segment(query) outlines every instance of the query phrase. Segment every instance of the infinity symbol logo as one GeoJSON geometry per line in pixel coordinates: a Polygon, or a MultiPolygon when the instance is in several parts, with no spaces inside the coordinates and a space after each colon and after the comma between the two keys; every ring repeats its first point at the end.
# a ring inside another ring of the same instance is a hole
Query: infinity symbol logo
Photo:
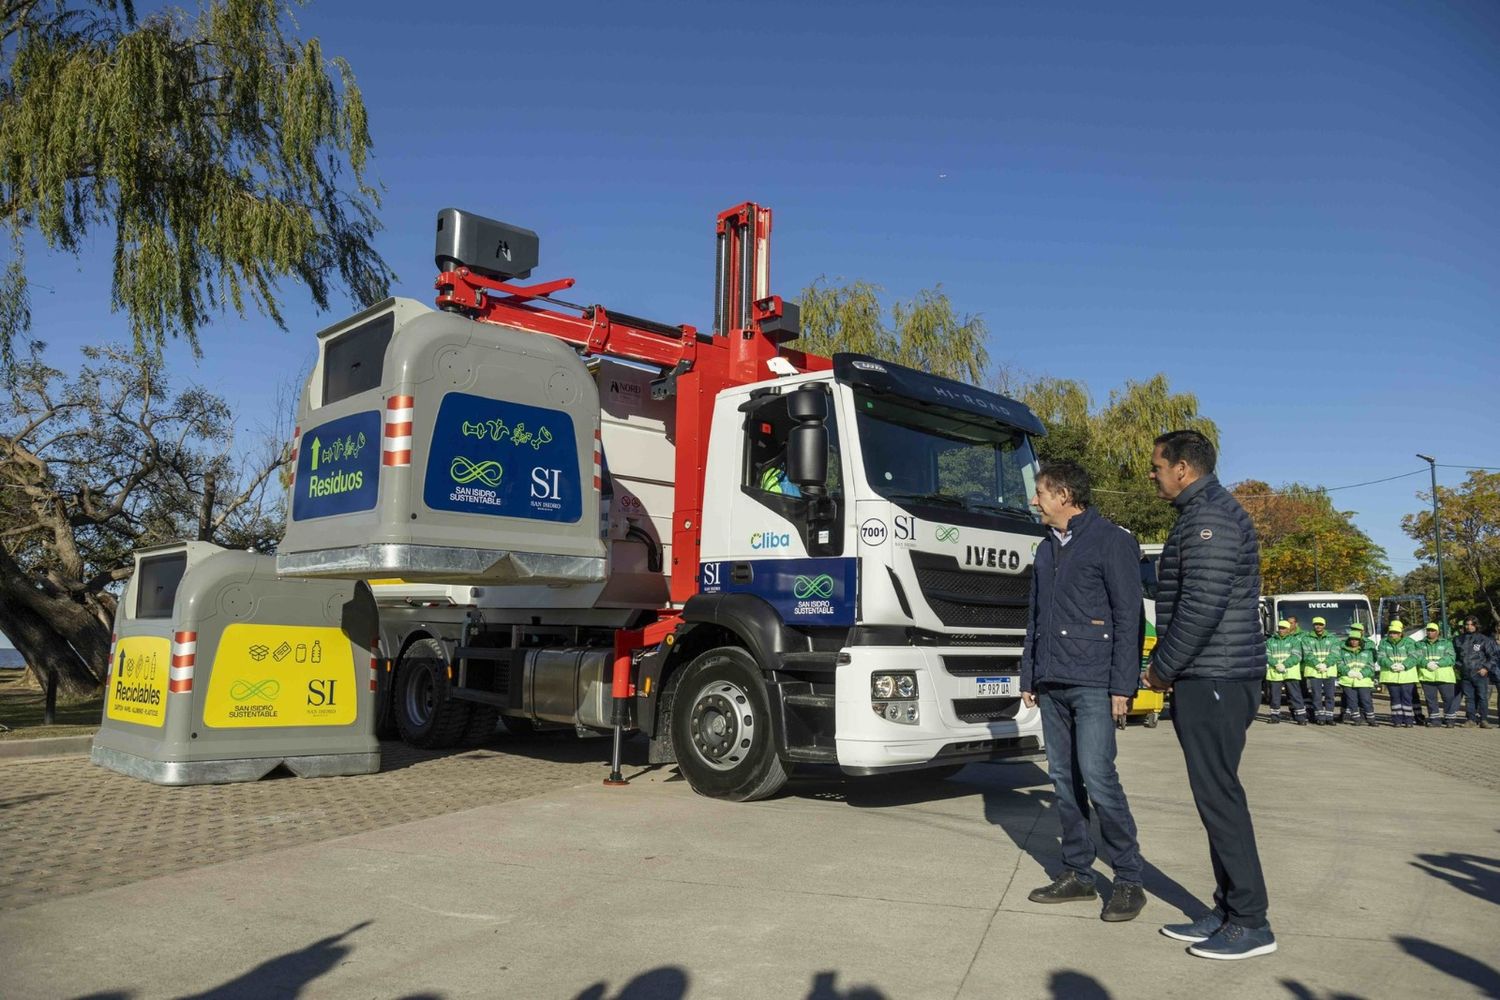
{"type": "Polygon", "coordinates": [[[488,460],[476,464],[463,456],[456,456],[450,466],[450,475],[454,482],[462,485],[478,481],[490,487],[499,487],[504,469],[497,461],[488,460]]]}
{"type": "Polygon", "coordinates": [[[955,543],[958,541],[960,533],[958,527],[954,526],[940,526],[936,529],[935,536],[937,541],[955,543]]]}
{"type": "Polygon", "coordinates": [[[834,582],[831,576],[826,574],[815,577],[797,576],[794,583],[794,595],[797,599],[822,598],[828,598],[832,596],[834,589],[834,582]]]}
{"type": "Polygon", "coordinates": [[[267,679],[255,682],[241,680],[236,682],[230,689],[230,697],[237,701],[247,701],[253,699],[258,699],[266,701],[273,701],[279,693],[280,683],[274,679],[267,679]]]}

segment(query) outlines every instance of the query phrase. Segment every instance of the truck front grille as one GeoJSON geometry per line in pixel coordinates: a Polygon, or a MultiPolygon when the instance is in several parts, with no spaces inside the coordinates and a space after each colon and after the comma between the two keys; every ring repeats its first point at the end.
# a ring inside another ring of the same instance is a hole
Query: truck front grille
{"type": "Polygon", "coordinates": [[[952,704],[956,716],[963,722],[971,724],[1013,719],[1018,713],[1022,701],[1018,698],[973,698],[969,699],[954,699],[952,704]]]}
{"type": "Polygon", "coordinates": [[[1025,629],[1032,571],[1030,565],[1017,574],[962,570],[955,557],[912,551],[911,556],[914,571],[923,598],[945,626],[1025,629]]]}

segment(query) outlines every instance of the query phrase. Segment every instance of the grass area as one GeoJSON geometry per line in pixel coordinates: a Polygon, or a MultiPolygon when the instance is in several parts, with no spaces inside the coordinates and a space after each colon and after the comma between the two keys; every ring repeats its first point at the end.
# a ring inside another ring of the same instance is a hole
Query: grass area
{"type": "Polygon", "coordinates": [[[25,670],[0,670],[0,724],[5,727],[0,733],[0,741],[48,737],[86,735],[98,730],[102,714],[103,694],[79,701],[67,702],[60,695],[55,712],[55,725],[44,725],[45,693],[39,688],[28,684],[25,670]]]}

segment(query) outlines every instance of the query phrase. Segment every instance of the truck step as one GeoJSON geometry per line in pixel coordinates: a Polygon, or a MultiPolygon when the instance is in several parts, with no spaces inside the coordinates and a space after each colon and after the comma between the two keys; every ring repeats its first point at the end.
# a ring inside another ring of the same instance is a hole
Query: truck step
{"type": "Polygon", "coordinates": [[[783,699],[785,704],[797,706],[833,710],[835,706],[835,697],[830,694],[802,693],[786,694],[783,699]]]}
{"type": "Polygon", "coordinates": [[[836,749],[832,747],[802,746],[797,747],[790,747],[785,751],[787,759],[798,762],[828,764],[838,764],[836,749]]]}
{"type": "Polygon", "coordinates": [[[810,652],[791,652],[781,654],[781,660],[785,669],[798,670],[832,670],[836,668],[838,655],[837,651],[814,651],[810,652]]]}

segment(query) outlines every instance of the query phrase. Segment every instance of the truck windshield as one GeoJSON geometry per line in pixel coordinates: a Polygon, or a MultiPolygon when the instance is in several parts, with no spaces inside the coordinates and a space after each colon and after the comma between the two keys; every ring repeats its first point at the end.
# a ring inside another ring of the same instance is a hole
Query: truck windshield
{"type": "Polygon", "coordinates": [[[1350,599],[1338,600],[1277,601],[1277,619],[1286,619],[1289,615],[1297,617],[1299,628],[1306,633],[1311,631],[1314,617],[1325,618],[1328,632],[1342,635],[1347,633],[1351,624],[1357,622],[1363,625],[1369,635],[1373,627],[1372,616],[1367,602],[1350,599]]]}
{"type": "Polygon", "coordinates": [[[1035,520],[1029,502],[1034,492],[1037,461],[1027,434],[985,415],[859,390],[855,392],[858,432],[868,483],[878,494],[899,503],[963,509],[978,514],[991,514],[1035,520]]]}

